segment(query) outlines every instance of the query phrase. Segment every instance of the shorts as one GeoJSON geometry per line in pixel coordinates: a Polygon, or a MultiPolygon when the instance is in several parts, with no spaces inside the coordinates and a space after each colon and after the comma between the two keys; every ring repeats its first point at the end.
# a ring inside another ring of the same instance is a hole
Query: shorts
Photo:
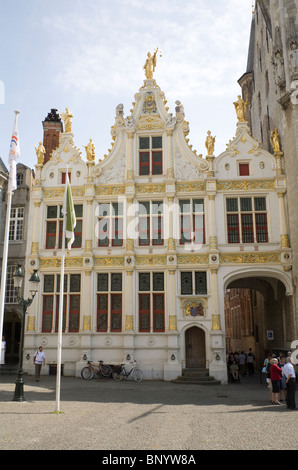
{"type": "Polygon", "coordinates": [[[272,383],[272,392],[275,393],[279,393],[280,389],[280,380],[273,380],[271,381],[272,383]]]}

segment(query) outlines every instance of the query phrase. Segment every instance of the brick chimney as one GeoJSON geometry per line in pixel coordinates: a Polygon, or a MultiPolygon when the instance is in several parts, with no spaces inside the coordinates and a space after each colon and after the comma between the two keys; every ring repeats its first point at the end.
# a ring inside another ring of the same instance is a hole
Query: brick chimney
{"type": "Polygon", "coordinates": [[[46,152],[44,158],[44,164],[50,160],[52,152],[59,146],[60,133],[63,132],[63,125],[61,121],[59,114],[57,113],[57,109],[51,109],[51,111],[42,123],[44,131],[43,142],[46,152]]]}

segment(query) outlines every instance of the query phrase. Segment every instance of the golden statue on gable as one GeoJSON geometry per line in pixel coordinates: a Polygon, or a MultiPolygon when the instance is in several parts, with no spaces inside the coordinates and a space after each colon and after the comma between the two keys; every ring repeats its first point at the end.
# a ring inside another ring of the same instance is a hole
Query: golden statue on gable
{"type": "Polygon", "coordinates": [[[213,156],[214,153],[215,137],[211,136],[211,132],[210,129],[207,133],[207,135],[205,143],[205,147],[207,148],[208,156],[213,156]]]}
{"type": "Polygon", "coordinates": [[[274,153],[280,153],[280,141],[279,134],[277,128],[275,128],[275,130],[271,132],[271,136],[270,141],[274,151],[274,153]]]}
{"type": "Polygon", "coordinates": [[[232,104],[234,104],[237,116],[239,122],[244,122],[246,121],[245,116],[246,111],[248,102],[243,100],[240,95],[238,95],[238,99],[237,101],[232,104]]]}
{"type": "Polygon", "coordinates": [[[158,47],[153,54],[152,56],[150,52],[148,52],[146,61],[144,66],[143,67],[145,71],[146,78],[149,79],[153,79],[153,74],[155,70],[157,60],[156,57],[158,49],[158,47]]]}
{"type": "Polygon", "coordinates": [[[85,149],[88,162],[89,161],[94,161],[95,159],[95,146],[91,138],[90,137],[88,145],[87,146],[83,146],[85,149]]]}
{"type": "Polygon", "coordinates": [[[68,110],[70,109],[66,108],[66,112],[65,113],[61,113],[61,116],[64,122],[64,128],[65,126],[64,132],[66,133],[70,133],[72,129],[72,122],[73,114],[68,110]]]}
{"type": "Polygon", "coordinates": [[[44,162],[44,156],[46,152],[45,148],[42,143],[43,142],[39,142],[39,146],[38,147],[34,146],[36,150],[36,154],[39,166],[40,164],[41,166],[44,162]]]}

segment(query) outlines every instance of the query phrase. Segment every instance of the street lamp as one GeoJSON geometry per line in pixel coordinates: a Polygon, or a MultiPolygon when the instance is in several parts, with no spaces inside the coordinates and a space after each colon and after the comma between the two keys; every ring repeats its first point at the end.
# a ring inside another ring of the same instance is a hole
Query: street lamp
{"type": "Polygon", "coordinates": [[[31,297],[26,300],[19,296],[20,290],[21,289],[24,277],[24,272],[22,266],[18,265],[15,272],[13,276],[14,287],[18,289],[18,301],[22,308],[22,325],[20,343],[20,353],[18,369],[18,374],[16,382],[14,396],[13,401],[25,401],[24,395],[23,384],[24,384],[23,377],[23,357],[24,341],[25,323],[25,319],[28,307],[30,306],[38,290],[38,285],[40,281],[39,276],[37,270],[34,270],[29,280],[30,289],[29,289],[31,297]]]}

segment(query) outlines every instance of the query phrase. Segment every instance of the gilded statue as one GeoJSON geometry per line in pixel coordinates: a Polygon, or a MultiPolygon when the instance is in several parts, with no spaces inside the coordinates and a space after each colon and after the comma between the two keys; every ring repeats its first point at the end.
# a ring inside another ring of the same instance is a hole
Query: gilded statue
{"type": "Polygon", "coordinates": [[[153,74],[155,70],[157,60],[156,57],[158,49],[158,47],[153,54],[152,56],[150,52],[148,52],[146,61],[144,66],[145,74],[147,79],[153,79],[153,74]]]}
{"type": "Polygon", "coordinates": [[[90,161],[94,161],[95,159],[95,146],[91,138],[90,137],[88,145],[86,146],[82,146],[85,148],[86,152],[87,160],[90,161]]]}
{"type": "Polygon", "coordinates": [[[34,146],[36,150],[36,154],[38,162],[38,164],[41,164],[41,166],[44,162],[44,156],[46,152],[45,148],[42,143],[43,142],[39,142],[39,146],[38,147],[34,146]]]}
{"type": "Polygon", "coordinates": [[[271,136],[270,141],[274,151],[274,153],[280,153],[280,139],[279,134],[277,128],[275,128],[275,130],[271,132],[271,136]]]}
{"type": "Polygon", "coordinates": [[[64,132],[69,133],[67,132],[71,132],[72,128],[72,122],[73,114],[68,110],[70,109],[66,108],[66,112],[65,113],[61,113],[61,116],[64,122],[64,132]]]}
{"type": "Polygon", "coordinates": [[[211,136],[211,132],[210,129],[207,133],[206,141],[205,142],[205,146],[207,149],[208,154],[209,156],[214,154],[215,137],[211,136]]]}
{"type": "Polygon", "coordinates": [[[247,100],[245,103],[244,100],[240,97],[242,96],[238,95],[238,99],[237,101],[232,104],[234,104],[237,116],[239,122],[246,122],[245,115],[247,107],[247,100]]]}

